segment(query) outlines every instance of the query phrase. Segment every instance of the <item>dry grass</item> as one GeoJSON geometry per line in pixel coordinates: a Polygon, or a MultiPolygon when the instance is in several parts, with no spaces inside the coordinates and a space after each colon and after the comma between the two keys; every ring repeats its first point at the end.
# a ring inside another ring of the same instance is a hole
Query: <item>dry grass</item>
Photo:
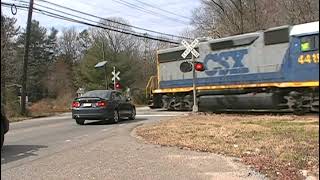
{"type": "Polygon", "coordinates": [[[67,95],[64,96],[57,99],[44,99],[38,102],[32,104],[32,105],[29,109],[29,110],[31,117],[38,117],[52,115],[57,113],[68,112],[70,111],[72,99],[74,99],[67,95]]]}
{"type": "Polygon", "coordinates": [[[64,97],[65,98],[55,99],[44,99],[35,103],[33,103],[31,107],[28,108],[28,114],[29,115],[25,116],[20,115],[20,104],[17,103],[17,105],[8,107],[6,109],[6,114],[10,122],[15,122],[22,121],[27,119],[41,117],[45,117],[55,115],[59,113],[68,112],[70,111],[71,102],[70,98],[64,97]]]}
{"type": "Polygon", "coordinates": [[[299,170],[308,170],[310,174],[319,177],[319,121],[318,117],[302,117],[286,115],[287,116],[278,116],[260,115],[256,116],[250,115],[198,115],[178,118],[162,122],[158,124],[139,127],[137,130],[137,134],[149,142],[170,146],[176,146],[193,150],[212,152],[231,156],[240,157],[244,163],[251,165],[257,170],[265,174],[273,179],[301,179],[303,178],[299,170]]]}

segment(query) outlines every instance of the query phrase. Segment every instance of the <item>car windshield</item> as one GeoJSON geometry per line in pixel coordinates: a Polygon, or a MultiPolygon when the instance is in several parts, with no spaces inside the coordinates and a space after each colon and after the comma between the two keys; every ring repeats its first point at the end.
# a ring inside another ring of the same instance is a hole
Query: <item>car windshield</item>
{"type": "Polygon", "coordinates": [[[110,97],[111,92],[109,91],[102,90],[99,90],[95,91],[90,91],[82,95],[81,97],[97,97],[105,99],[107,99],[107,101],[110,97]]]}

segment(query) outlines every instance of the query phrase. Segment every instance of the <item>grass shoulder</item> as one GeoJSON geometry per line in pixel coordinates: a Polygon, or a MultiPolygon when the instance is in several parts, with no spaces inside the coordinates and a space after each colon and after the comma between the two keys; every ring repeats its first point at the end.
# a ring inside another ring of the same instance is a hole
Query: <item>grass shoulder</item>
{"type": "Polygon", "coordinates": [[[147,141],[151,143],[169,146],[176,146],[193,150],[209,152],[221,154],[229,156],[240,157],[243,163],[250,165],[258,171],[265,174],[273,179],[303,179],[302,172],[308,172],[308,175],[319,178],[319,119],[315,116],[310,116],[306,117],[286,115],[281,116],[267,115],[225,115],[196,115],[184,117],[178,117],[173,119],[160,122],[160,123],[142,126],[136,129],[136,133],[147,141]]]}

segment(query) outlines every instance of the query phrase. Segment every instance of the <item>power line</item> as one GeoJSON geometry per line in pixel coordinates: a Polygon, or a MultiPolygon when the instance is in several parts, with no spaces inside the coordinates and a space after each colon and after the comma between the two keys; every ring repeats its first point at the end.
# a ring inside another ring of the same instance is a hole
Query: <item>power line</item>
{"type": "MultiPolygon", "coordinates": [[[[107,24],[100,22],[94,21],[90,19],[84,18],[73,14],[67,13],[63,11],[57,10],[46,6],[40,5],[35,3],[35,5],[46,8],[47,9],[48,9],[61,13],[71,16],[84,20],[95,23],[110,27],[118,29],[122,29],[120,27],[116,27],[109,24],[107,24]]],[[[159,33],[162,35],[170,36],[174,36],[172,35],[163,33],[159,33]]],[[[136,33],[136,32],[126,29],[124,30],[131,32],[136,33]]],[[[27,3],[26,1],[20,0],[18,1],[27,3]]],[[[176,36],[179,38],[183,38],[184,37],[176,36]]],[[[127,25],[123,23],[122,23],[120,24],[127,25]]],[[[115,22],[117,22],[116,20],[115,22]]],[[[144,34],[146,34],[145,32],[144,34]]]]}
{"type": "MultiPolygon", "coordinates": [[[[100,19],[113,23],[118,24],[129,27],[136,29],[137,29],[149,32],[158,34],[160,35],[173,37],[183,39],[189,39],[189,40],[191,39],[186,37],[175,35],[170,34],[156,31],[140,27],[123,23],[113,20],[105,18],[104,18],[91,14],[81,11],[67,7],[57,4],[44,0],[38,0],[52,5],[55,6],[72,11],[78,13],[89,16],[100,19]]],[[[19,0],[21,1],[23,0],[19,0]]]]}
{"type": "Polygon", "coordinates": [[[171,20],[175,22],[178,22],[182,24],[188,24],[188,22],[184,21],[179,19],[173,18],[169,16],[164,15],[150,10],[145,9],[142,7],[132,3],[128,2],[124,0],[113,0],[113,1],[126,6],[143,12],[156,16],[161,16],[171,20]]]}
{"type": "MultiPolygon", "coordinates": [[[[32,8],[34,9],[36,13],[45,15],[50,17],[64,20],[77,23],[82,24],[93,27],[100,28],[116,32],[134,36],[136,37],[145,38],[152,40],[169,43],[175,44],[179,44],[178,42],[172,41],[166,39],[162,39],[157,37],[153,37],[140,34],[137,33],[127,32],[120,30],[110,28],[97,25],[77,20],[70,18],[65,17],[43,10],[36,8],[32,8]]],[[[22,10],[25,10],[29,7],[25,6],[23,6],[17,5],[17,9],[18,8],[22,10]]],[[[11,7],[12,4],[4,3],[0,3],[2,4],[6,7],[11,7]]]]}
{"type": "MultiPolygon", "coordinates": [[[[112,28],[121,29],[120,27],[116,27],[108,24],[105,24],[101,22],[93,21],[93,20],[82,17],[72,14],[62,11],[55,9],[45,6],[34,3],[36,5],[40,7],[41,7],[55,11],[63,14],[71,16],[84,20],[95,23],[111,27],[112,28]]],[[[135,32],[127,29],[126,29],[124,29],[131,32],[135,32]]],[[[21,2],[25,2],[27,1],[17,0],[21,2]]]]}
{"type": "Polygon", "coordinates": [[[173,15],[183,18],[188,20],[192,20],[190,18],[182,15],[177,14],[173,12],[163,9],[149,3],[144,2],[139,0],[133,0],[135,1],[145,5],[153,8],[167,13],[173,15]]]}
{"type": "MultiPolygon", "coordinates": [[[[37,14],[38,13],[39,13],[50,17],[68,21],[77,23],[82,24],[93,27],[104,29],[120,33],[135,36],[135,37],[146,38],[152,40],[169,43],[176,44],[180,44],[179,42],[171,41],[167,39],[162,39],[157,37],[153,37],[149,35],[130,32],[123,30],[119,29],[115,29],[108,27],[103,26],[89,23],[71,18],[62,16],[58,14],[53,13],[48,11],[37,8],[33,8],[37,14]]],[[[29,7],[25,6],[16,5],[17,7],[17,8],[25,10],[29,7]]],[[[12,4],[8,3],[0,2],[6,7],[11,7],[12,4]]]]}

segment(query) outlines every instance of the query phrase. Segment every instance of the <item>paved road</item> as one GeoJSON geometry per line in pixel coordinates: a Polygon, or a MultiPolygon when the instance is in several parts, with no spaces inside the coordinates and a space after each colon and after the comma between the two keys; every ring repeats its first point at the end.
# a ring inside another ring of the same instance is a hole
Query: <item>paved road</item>
{"type": "Polygon", "coordinates": [[[147,179],[248,179],[261,179],[261,176],[252,172],[245,167],[235,162],[230,158],[226,158],[218,155],[181,150],[177,148],[169,148],[146,144],[134,136],[133,129],[136,127],[145,123],[151,123],[178,115],[183,115],[185,113],[158,111],[141,108],[137,112],[137,120],[133,121],[125,121],[115,125],[98,122],[89,122],[84,126],[77,126],[69,113],[54,117],[29,120],[11,124],[9,133],[6,135],[5,144],[1,153],[1,179],[28,179],[32,180],[41,179],[83,179],[87,180],[92,179],[124,179],[136,180],[147,179]]]}

